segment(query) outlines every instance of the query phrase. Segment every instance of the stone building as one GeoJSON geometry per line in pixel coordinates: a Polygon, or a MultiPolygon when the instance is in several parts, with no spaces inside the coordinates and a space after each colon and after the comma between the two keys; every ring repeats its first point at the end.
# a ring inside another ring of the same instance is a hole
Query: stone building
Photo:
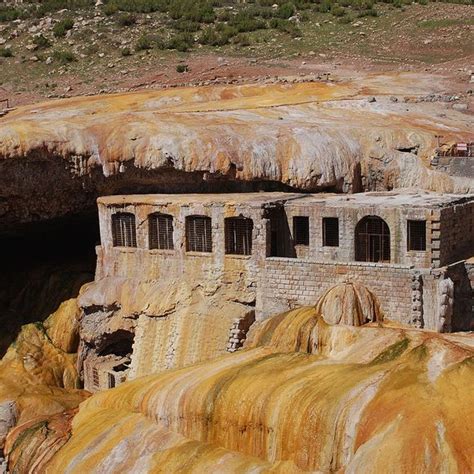
{"type": "MultiPolygon", "coordinates": [[[[405,324],[437,331],[469,330],[473,321],[471,284],[469,278],[474,268],[465,261],[474,254],[474,196],[408,192],[378,192],[346,195],[334,194],[252,193],[244,194],[135,195],[102,197],[98,199],[101,244],[97,249],[98,256],[96,282],[106,279],[144,281],[171,281],[175,287],[188,282],[227,288],[237,301],[244,301],[248,310],[224,326],[226,340],[218,342],[224,350],[236,350],[241,344],[252,321],[302,305],[314,305],[322,294],[339,283],[353,282],[368,288],[378,299],[385,318],[405,324]]],[[[133,343],[133,353],[126,362],[122,350],[111,362],[111,350],[84,358],[86,386],[100,388],[99,377],[110,379],[113,386],[120,382],[120,375],[112,371],[118,366],[132,377],[144,374],[138,369],[157,348],[149,340],[145,349],[144,341],[151,338],[151,317],[141,315],[132,330],[141,335],[133,343]],[[93,373],[102,364],[104,374],[93,373]]]]}

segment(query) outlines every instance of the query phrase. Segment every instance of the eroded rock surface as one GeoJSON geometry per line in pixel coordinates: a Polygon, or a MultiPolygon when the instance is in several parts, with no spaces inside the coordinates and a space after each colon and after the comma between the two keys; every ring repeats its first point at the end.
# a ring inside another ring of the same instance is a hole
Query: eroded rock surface
{"type": "MultiPolygon", "coordinates": [[[[124,472],[200,472],[217,469],[221,472],[326,472],[343,470],[350,472],[397,472],[405,466],[415,472],[471,472],[474,466],[474,459],[471,454],[473,414],[471,407],[474,376],[472,367],[473,341],[470,335],[446,335],[393,327],[327,325],[315,308],[302,308],[259,323],[253,328],[246,350],[191,367],[138,379],[92,397],[83,404],[72,422],[72,437],[64,444],[44,443],[44,432],[32,445],[43,443],[52,447],[43,463],[33,460],[20,464],[23,469],[34,468],[48,472],[124,472]]],[[[31,449],[32,443],[19,427],[8,438],[9,459],[17,460],[22,450],[31,449]]],[[[57,439],[57,433],[51,430],[51,440],[57,439]]]]}
{"type": "Polygon", "coordinates": [[[216,191],[266,188],[351,191],[415,186],[431,190],[465,192],[473,190],[473,180],[429,170],[429,161],[440,139],[441,145],[472,140],[472,116],[447,108],[444,103],[418,101],[417,97],[442,89],[445,85],[418,74],[392,74],[367,76],[333,83],[316,82],[312,83],[202,87],[76,98],[22,107],[0,119],[0,220],[4,226],[62,215],[92,206],[96,195],[118,192],[152,190],[156,192],[216,191]],[[373,96],[377,99],[370,102],[366,99],[373,96]]]}

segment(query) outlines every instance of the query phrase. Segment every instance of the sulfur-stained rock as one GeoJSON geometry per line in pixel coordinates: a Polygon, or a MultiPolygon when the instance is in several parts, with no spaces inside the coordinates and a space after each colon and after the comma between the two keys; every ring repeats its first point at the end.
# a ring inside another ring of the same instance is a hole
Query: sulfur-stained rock
{"type": "Polygon", "coordinates": [[[131,188],[162,192],[221,191],[233,185],[237,191],[244,181],[255,189],[275,187],[316,191],[326,189],[345,191],[415,187],[440,191],[466,192],[474,190],[472,178],[454,177],[429,169],[429,163],[441,135],[441,145],[472,140],[472,117],[446,108],[441,103],[414,101],[407,104],[391,101],[390,97],[432,93],[433,81],[421,75],[402,74],[373,75],[331,83],[269,84],[186,88],[92,97],[80,97],[19,108],[0,119],[0,182],[3,200],[0,212],[0,221],[5,225],[62,215],[90,207],[98,194],[108,194],[131,188]],[[366,102],[369,95],[378,97],[375,103],[366,102]]]}
{"type": "MultiPolygon", "coordinates": [[[[471,426],[474,422],[474,413],[471,408],[474,377],[471,360],[474,346],[472,335],[450,335],[397,327],[327,325],[314,307],[290,311],[256,324],[245,350],[187,368],[141,378],[93,396],[82,404],[72,423],[72,435],[67,443],[55,446],[49,451],[38,449],[35,458],[20,467],[48,472],[189,472],[369,472],[471,472],[474,467],[471,426]],[[315,326],[319,343],[311,344],[315,326]]],[[[9,436],[8,447],[13,459],[32,444],[20,427],[9,436]]],[[[38,435],[32,446],[38,446],[43,435],[38,435]]],[[[9,468],[17,468],[14,460],[9,468]]]]}

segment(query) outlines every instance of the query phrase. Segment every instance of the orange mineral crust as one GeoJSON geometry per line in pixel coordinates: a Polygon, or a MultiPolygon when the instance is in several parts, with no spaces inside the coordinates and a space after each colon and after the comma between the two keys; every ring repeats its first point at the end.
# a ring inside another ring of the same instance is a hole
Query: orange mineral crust
{"type": "Polygon", "coordinates": [[[195,172],[238,180],[258,180],[278,182],[300,189],[341,188],[352,186],[358,175],[366,176],[380,168],[382,176],[381,187],[421,186],[426,189],[462,192],[472,191],[472,179],[453,177],[429,169],[429,162],[440,139],[442,146],[450,146],[459,141],[472,141],[473,116],[450,109],[442,102],[426,102],[422,97],[442,87],[430,77],[411,73],[393,73],[382,75],[368,75],[329,82],[318,82],[181,88],[60,100],[18,108],[0,119],[0,160],[55,156],[74,163],[73,172],[83,176],[98,167],[105,176],[126,172],[131,169],[195,172]]]}
{"type": "MultiPolygon", "coordinates": [[[[472,362],[474,341],[471,334],[439,334],[378,322],[362,326],[328,325],[324,310],[342,296],[334,292],[326,294],[324,304],[294,310],[258,323],[253,328],[243,351],[190,367],[141,378],[93,396],[84,402],[72,422],[72,435],[66,443],[59,443],[55,453],[35,468],[51,473],[118,472],[345,472],[472,472],[474,468],[472,445],[474,370],[472,362]]],[[[8,438],[11,459],[20,458],[17,451],[33,443],[17,429],[8,438]]],[[[57,430],[51,430],[52,441],[58,438],[57,430]]],[[[364,304],[372,305],[369,296],[364,304]]]]}

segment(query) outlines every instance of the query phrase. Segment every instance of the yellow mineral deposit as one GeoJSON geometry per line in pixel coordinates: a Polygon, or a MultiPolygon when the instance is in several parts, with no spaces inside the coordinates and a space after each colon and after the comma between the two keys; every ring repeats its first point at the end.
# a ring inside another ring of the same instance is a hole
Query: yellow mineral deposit
{"type": "Polygon", "coordinates": [[[8,437],[7,450],[23,472],[29,469],[50,473],[119,472],[305,472],[472,472],[474,465],[471,428],[474,424],[472,394],[474,390],[473,339],[468,335],[446,335],[382,324],[376,304],[364,290],[344,285],[324,295],[316,306],[297,309],[254,324],[244,350],[195,366],[141,378],[95,395],[82,403],[72,422],[72,434],[68,442],[54,444],[71,415],[66,414],[62,426],[55,418],[46,437],[50,451],[44,462],[20,456],[32,444],[20,426],[8,437]],[[334,303],[351,314],[340,316],[337,321],[364,321],[370,316],[375,322],[363,326],[331,325],[336,314],[323,312],[334,303]]]}

